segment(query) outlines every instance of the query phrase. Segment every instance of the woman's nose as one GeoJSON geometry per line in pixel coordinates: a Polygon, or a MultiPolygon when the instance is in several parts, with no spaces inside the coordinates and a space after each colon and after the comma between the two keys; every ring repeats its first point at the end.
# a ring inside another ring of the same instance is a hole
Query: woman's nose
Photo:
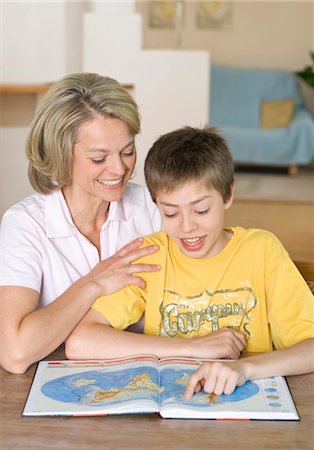
{"type": "Polygon", "coordinates": [[[118,155],[112,155],[110,159],[108,161],[107,171],[115,175],[119,175],[120,176],[124,174],[125,172],[125,166],[120,156],[118,155]]]}

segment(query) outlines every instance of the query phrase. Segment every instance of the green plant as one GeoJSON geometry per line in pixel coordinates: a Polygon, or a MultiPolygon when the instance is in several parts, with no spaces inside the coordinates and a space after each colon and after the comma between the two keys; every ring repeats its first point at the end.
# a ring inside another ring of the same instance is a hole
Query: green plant
{"type": "Polygon", "coordinates": [[[313,87],[314,87],[314,52],[311,51],[310,54],[312,61],[312,66],[307,66],[301,71],[295,73],[301,78],[308,84],[313,87]]]}

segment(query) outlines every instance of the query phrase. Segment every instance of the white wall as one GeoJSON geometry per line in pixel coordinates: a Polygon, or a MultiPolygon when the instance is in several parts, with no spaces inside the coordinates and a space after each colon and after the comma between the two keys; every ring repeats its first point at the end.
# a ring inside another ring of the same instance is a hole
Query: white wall
{"type": "MultiPolygon", "coordinates": [[[[265,0],[259,1],[251,0],[241,1],[233,0],[232,5],[232,15],[230,28],[218,30],[210,29],[198,29],[195,22],[197,1],[185,1],[184,25],[182,36],[182,48],[205,50],[210,52],[212,64],[230,65],[237,67],[284,68],[291,70],[296,70],[310,64],[309,51],[314,48],[313,26],[314,22],[314,1],[298,0],[265,0]]],[[[148,49],[157,48],[175,48],[176,35],[174,29],[161,29],[149,27],[149,2],[137,1],[137,10],[143,13],[144,21],[144,48],[148,49]]]]}
{"type": "Polygon", "coordinates": [[[62,0],[55,2],[43,0],[39,1],[9,1],[1,2],[1,63],[0,82],[5,83],[33,83],[53,81],[62,77],[69,72],[74,72],[81,69],[81,19],[84,2],[69,2],[62,0]]]}
{"type": "MultiPolygon", "coordinates": [[[[100,1],[40,0],[36,1],[26,0],[0,0],[1,6],[0,82],[15,83],[30,83],[54,81],[67,73],[82,70],[82,15],[85,10],[104,14],[129,13],[134,12],[134,1],[100,1]]],[[[203,50],[210,53],[212,63],[239,66],[264,67],[282,67],[295,70],[309,64],[309,50],[314,48],[313,24],[314,20],[314,3],[310,1],[275,1],[269,0],[261,1],[250,0],[241,2],[233,0],[233,14],[231,28],[227,30],[198,30],[195,25],[196,1],[186,1],[186,13],[181,46],[186,50],[203,50]]],[[[27,127],[10,127],[0,130],[0,149],[1,153],[0,176],[0,211],[31,192],[26,173],[27,164],[24,152],[27,127]]],[[[158,67],[147,69],[149,77],[155,77],[146,87],[142,86],[142,94],[136,85],[134,93],[139,104],[143,118],[143,131],[146,130],[148,118],[154,113],[155,101],[168,82],[166,78],[161,76],[167,74],[158,67]]],[[[174,49],[176,45],[176,37],[175,30],[153,29],[148,26],[148,1],[137,1],[136,10],[143,13],[143,46],[148,55],[153,49],[174,49]]],[[[159,112],[158,120],[152,121],[153,127],[148,134],[156,136],[166,128],[170,129],[184,122],[190,122],[188,114],[189,105],[182,100],[178,83],[174,82],[177,109],[170,119],[166,119],[167,103],[173,101],[171,95],[163,102],[159,112]]],[[[143,135],[138,138],[139,160],[138,179],[142,178],[140,166],[151,141],[143,139],[143,135]]],[[[187,76],[193,70],[189,65],[184,65],[178,78],[187,76]]],[[[120,82],[130,82],[129,73],[123,71],[118,78],[120,82]]],[[[123,48],[124,42],[121,38],[110,43],[123,48]]],[[[192,92],[200,93],[194,89],[186,94],[190,103],[194,100],[192,92]]],[[[130,57],[115,52],[114,59],[130,57]]],[[[102,71],[109,75],[104,59],[102,71]]],[[[203,118],[195,125],[202,125],[203,118]]]]}
{"type": "MultiPolygon", "coordinates": [[[[86,8],[85,3],[80,1],[57,0],[59,2],[43,0],[37,1],[22,0],[18,1],[6,0],[0,1],[1,29],[0,62],[1,60],[0,82],[6,84],[33,84],[45,82],[53,82],[72,72],[81,71],[82,41],[82,15],[86,8]]],[[[27,162],[24,149],[28,130],[27,123],[19,118],[33,115],[34,111],[32,102],[17,101],[17,96],[11,95],[11,102],[8,96],[0,103],[0,126],[0,152],[1,157],[0,178],[0,215],[12,204],[33,192],[27,177],[27,162]],[[19,119],[9,124],[5,116],[12,116],[12,107],[3,112],[3,106],[18,105],[19,109],[17,115],[19,119]],[[32,112],[21,109],[30,107],[32,105],[32,112]]]]}
{"type": "Polygon", "coordinates": [[[154,50],[142,52],[137,65],[139,71],[135,91],[135,98],[138,104],[142,118],[142,133],[137,137],[138,157],[134,181],[144,184],[144,177],[143,168],[146,155],[155,140],[162,134],[183,126],[203,126],[208,122],[209,106],[209,54],[201,51],[177,51],[173,50],[163,51],[154,50]]]}
{"type": "Polygon", "coordinates": [[[28,127],[0,127],[0,145],[1,153],[0,176],[0,216],[11,205],[34,192],[29,182],[27,174],[28,166],[28,162],[24,151],[26,138],[28,131],[28,127]]]}
{"type": "Polygon", "coordinates": [[[133,95],[138,105],[142,119],[142,130],[137,139],[138,158],[134,181],[144,184],[143,165],[147,152],[157,137],[173,129],[186,125],[202,126],[208,122],[209,106],[209,53],[204,51],[164,50],[142,50],[141,33],[141,16],[137,14],[115,14],[109,15],[90,13],[84,13],[84,35],[83,70],[101,73],[116,79],[121,83],[134,85],[133,95]]]}

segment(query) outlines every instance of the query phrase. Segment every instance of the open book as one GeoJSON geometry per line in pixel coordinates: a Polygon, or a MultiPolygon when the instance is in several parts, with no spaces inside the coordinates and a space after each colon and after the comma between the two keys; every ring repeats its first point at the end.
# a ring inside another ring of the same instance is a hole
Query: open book
{"type": "Polygon", "coordinates": [[[97,361],[43,361],[39,362],[23,413],[24,416],[74,415],[87,416],[134,413],[159,413],[162,418],[236,419],[289,420],[298,420],[299,418],[284,377],[273,377],[247,382],[242,386],[237,387],[231,395],[223,394],[219,396],[201,391],[188,400],[184,396],[186,384],[190,375],[199,365],[201,361],[194,359],[177,359],[171,358],[159,359],[152,355],[97,361]]]}

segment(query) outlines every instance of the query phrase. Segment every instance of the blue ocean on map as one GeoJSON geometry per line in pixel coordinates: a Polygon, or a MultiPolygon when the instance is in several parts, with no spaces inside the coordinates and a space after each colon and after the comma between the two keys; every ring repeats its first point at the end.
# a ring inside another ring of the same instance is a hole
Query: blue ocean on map
{"type": "MultiPolygon", "coordinates": [[[[97,370],[90,370],[57,378],[45,383],[41,389],[43,394],[52,399],[62,402],[95,406],[115,404],[129,400],[150,399],[159,403],[168,399],[185,404],[209,407],[208,395],[202,391],[187,401],[184,397],[185,387],[189,374],[194,370],[184,369],[162,369],[161,374],[161,382],[162,388],[159,388],[159,374],[157,370],[151,367],[136,367],[117,371],[97,370]]],[[[231,395],[220,395],[214,403],[235,402],[257,395],[259,388],[256,383],[249,381],[242,386],[237,387],[231,395]]]]}
{"type": "MultiPolygon", "coordinates": [[[[126,388],[129,385],[137,378],[143,376],[143,368],[136,367],[118,371],[92,370],[56,378],[44,384],[41,389],[43,394],[52,399],[64,402],[89,404],[91,406],[99,406],[102,404],[109,404],[121,402],[126,400],[126,388]],[[112,392],[112,396],[108,395],[112,392]]],[[[149,398],[158,402],[159,394],[158,390],[147,387],[142,384],[137,387],[137,389],[133,388],[127,392],[128,396],[134,399],[149,398]]],[[[150,367],[145,367],[145,372],[152,384],[158,385],[158,371],[150,367]]]]}

